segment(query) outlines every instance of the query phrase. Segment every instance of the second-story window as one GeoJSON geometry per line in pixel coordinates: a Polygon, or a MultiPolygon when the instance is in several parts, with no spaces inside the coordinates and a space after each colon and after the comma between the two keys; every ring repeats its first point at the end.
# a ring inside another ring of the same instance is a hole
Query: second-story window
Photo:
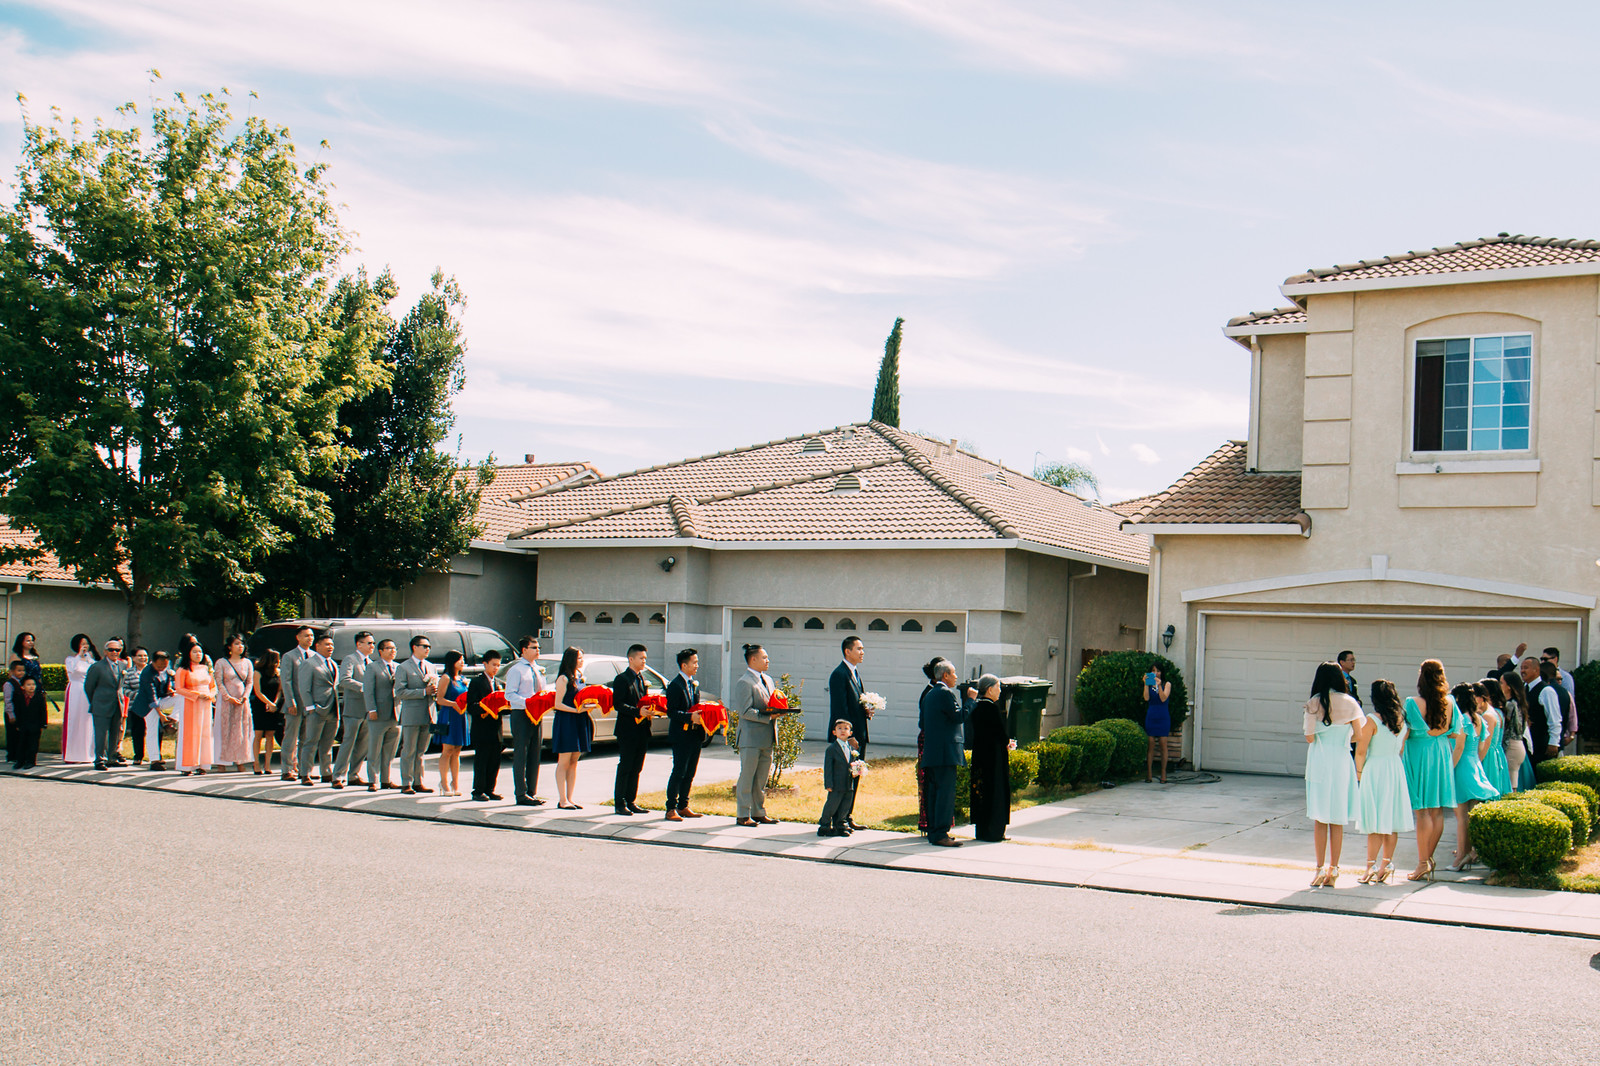
{"type": "Polygon", "coordinates": [[[1530,446],[1532,334],[1508,335],[1420,340],[1416,342],[1413,450],[1421,452],[1454,451],[1466,452],[1527,450],[1530,446]]]}

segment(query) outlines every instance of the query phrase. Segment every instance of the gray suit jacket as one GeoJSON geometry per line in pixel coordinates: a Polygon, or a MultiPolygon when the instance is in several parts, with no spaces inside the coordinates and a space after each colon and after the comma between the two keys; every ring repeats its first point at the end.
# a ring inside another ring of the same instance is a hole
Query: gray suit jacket
{"type": "Polygon", "coordinates": [[[363,686],[363,703],[367,713],[377,715],[377,721],[382,723],[397,722],[394,677],[398,664],[384,662],[376,658],[367,669],[363,686]]]}
{"type": "Polygon", "coordinates": [[[776,741],[774,717],[764,712],[767,705],[767,695],[774,690],[770,677],[748,669],[734,682],[730,706],[739,716],[735,743],[739,748],[749,747],[758,748],[774,746],[776,741]]]}
{"type": "Polygon", "coordinates": [[[431,725],[433,701],[426,691],[426,682],[437,677],[437,668],[424,660],[420,665],[414,657],[410,657],[397,665],[394,687],[394,695],[399,704],[399,719],[401,727],[431,725]]]}
{"type": "Polygon", "coordinates": [[[302,649],[297,646],[284,654],[280,669],[287,691],[289,704],[296,713],[304,713],[306,708],[300,693],[299,673],[301,665],[314,654],[310,649],[302,649]]]}
{"type": "Polygon", "coordinates": [[[89,701],[91,714],[100,717],[108,717],[120,713],[120,682],[125,665],[119,659],[115,664],[109,659],[101,659],[93,664],[85,675],[84,692],[89,701]]]}
{"type": "Polygon", "coordinates": [[[346,657],[340,667],[338,685],[341,696],[341,716],[348,718],[364,718],[367,710],[364,693],[364,680],[369,667],[365,656],[358,651],[346,657]]]}
{"type": "Polygon", "coordinates": [[[312,652],[309,657],[299,662],[295,668],[296,692],[303,712],[326,714],[333,713],[335,709],[338,675],[337,667],[330,660],[312,652]]]}

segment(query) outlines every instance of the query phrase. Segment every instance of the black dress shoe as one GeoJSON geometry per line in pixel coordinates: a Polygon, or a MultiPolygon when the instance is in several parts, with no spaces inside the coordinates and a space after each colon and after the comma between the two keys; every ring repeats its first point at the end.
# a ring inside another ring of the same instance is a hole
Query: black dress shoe
{"type": "Polygon", "coordinates": [[[400,790],[402,795],[415,795],[416,793],[414,789],[408,786],[400,790]]]}
{"type": "Polygon", "coordinates": [[[332,787],[335,789],[342,789],[346,786],[344,782],[336,779],[332,783],[332,787]]]}
{"type": "Polygon", "coordinates": [[[620,816],[631,816],[634,812],[626,806],[620,805],[614,805],[614,813],[620,816]]]}
{"type": "Polygon", "coordinates": [[[754,827],[759,824],[756,820],[746,818],[736,820],[736,825],[743,827],[754,827]]]}
{"type": "Polygon", "coordinates": [[[477,792],[472,792],[471,797],[472,801],[481,802],[487,802],[489,799],[489,795],[477,792]]]}
{"type": "Polygon", "coordinates": [[[396,789],[401,786],[391,782],[383,782],[380,787],[383,789],[396,789]]]}
{"type": "Polygon", "coordinates": [[[529,798],[520,798],[515,801],[516,805],[527,806],[535,806],[540,805],[542,801],[529,798]]]}
{"type": "Polygon", "coordinates": [[[415,786],[415,791],[419,793],[433,793],[435,790],[430,787],[419,785],[415,786]]]}
{"type": "Polygon", "coordinates": [[[311,786],[313,782],[311,777],[306,776],[299,779],[302,786],[311,786]]]}
{"type": "Polygon", "coordinates": [[[93,768],[98,771],[103,771],[107,769],[107,765],[105,762],[96,760],[93,765],[93,768]]]}
{"type": "Polygon", "coordinates": [[[865,827],[853,822],[853,819],[847,819],[845,825],[846,828],[852,831],[858,831],[863,829],[865,827]]]}
{"type": "Polygon", "coordinates": [[[837,830],[820,826],[817,831],[818,837],[832,837],[840,835],[837,830]]]}
{"type": "Polygon", "coordinates": [[[774,825],[779,824],[778,820],[765,816],[754,819],[758,824],[765,825],[774,825]]]}
{"type": "MultiPolygon", "coordinates": [[[[495,801],[499,801],[503,799],[501,794],[491,792],[487,794],[489,800],[495,801]]],[[[536,803],[541,803],[544,801],[536,801],[536,803]]]]}
{"type": "Polygon", "coordinates": [[[937,840],[930,840],[929,843],[934,846],[949,847],[961,847],[963,843],[948,836],[937,840]]]}
{"type": "Polygon", "coordinates": [[[124,767],[129,765],[129,761],[120,757],[108,764],[114,767],[124,767]]]}
{"type": "Polygon", "coordinates": [[[368,788],[369,792],[379,792],[379,785],[375,782],[369,783],[368,788]]]}
{"type": "Polygon", "coordinates": [[[290,773],[284,771],[280,776],[282,781],[289,782],[295,780],[294,776],[290,773]]]}
{"type": "Polygon", "coordinates": [[[632,813],[637,814],[644,814],[648,812],[647,809],[630,802],[629,807],[632,813]]]}

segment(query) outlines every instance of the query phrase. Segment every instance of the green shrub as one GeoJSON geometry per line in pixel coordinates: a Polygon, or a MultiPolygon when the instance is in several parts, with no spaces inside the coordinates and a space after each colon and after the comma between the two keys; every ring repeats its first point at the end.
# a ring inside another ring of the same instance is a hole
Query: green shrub
{"type": "Polygon", "coordinates": [[[41,663],[41,668],[43,688],[48,692],[58,692],[65,691],[67,687],[67,680],[64,664],[47,664],[41,663]]]}
{"type": "Polygon", "coordinates": [[[1149,749],[1149,738],[1140,725],[1130,720],[1121,718],[1109,718],[1096,723],[1095,727],[1112,735],[1117,744],[1108,771],[1111,778],[1124,778],[1136,776],[1142,773],[1144,762],[1149,749]]]}
{"type": "Polygon", "coordinates": [[[1570,820],[1572,844],[1574,848],[1585,846],[1588,842],[1592,825],[1587,804],[1582,797],[1560,790],[1538,788],[1524,792],[1512,793],[1511,798],[1522,799],[1547,805],[1561,811],[1570,820]]]}
{"type": "Polygon", "coordinates": [[[955,791],[955,813],[958,821],[965,819],[970,803],[970,771],[968,765],[962,765],[957,768],[955,791]]]}
{"type": "Polygon", "coordinates": [[[1014,750],[1009,753],[1009,771],[1011,790],[1013,794],[1021,791],[1034,781],[1039,769],[1039,758],[1034,752],[1023,750],[1014,750]]]}
{"type": "Polygon", "coordinates": [[[1590,816],[1591,826],[1600,823],[1600,792],[1583,783],[1570,781],[1551,780],[1537,786],[1540,791],[1560,790],[1570,792],[1581,797],[1588,804],[1590,816]]]}
{"type": "Polygon", "coordinates": [[[1098,782],[1104,779],[1116,748],[1116,740],[1111,734],[1094,726],[1074,725],[1061,727],[1053,731],[1047,738],[1049,742],[1069,744],[1080,749],[1082,753],[1078,769],[1072,779],[1075,784],[1083,781],[1098,782]]]}
{"type": "Polygon", "coordinates": [[[1561,862],[1571,847],[1573,827],[1569,818],[1554,807],[1528,800],[1507,799],[1480,804],[1471,810],[1469,820],[1472,842],[1481,859],[1497,871],[1536,875],[1549,871],[1561,862]]]}
{"type": "Polygon", "coordinates": [[[1600,755],[1561,756],[1535,765],[1537,780],[1542,783],[1555,780],[1574,781],[1600,791],[1600,755]]]}
{"type": "Polygon", "coordinates": [[[1081,760],[1081,750],[1071,745],[1052,743],[1048,741],[1041,741],[1027,746],[1025,750],[1032,752],[1038,757],[1039,767],[1034,781],[1041,789],[1053,790],[1070,784],[1081,760]]]}
{"type": "Polygon", "coordinates": [[[1579,722],[1579,735],[1590,740],[1600,740],[1600,660],[1591,660],[1572,672],[1576,691],[1574,695],[1579,722]]]}
{"type": "Polygon", "coordinates": [[[1074,702],[1084,723],[1093,724],[1109,718],[1123,718],[1142,723],[1146,715],[1147,701],[1144,696],[1143,678],[1152,665],[1159,665],[1164,679],[1172,685],[1169,703],[1172,727],[1175,732],[1189,714],[1189,697],[1183,676],[1177,665],[1162,656],[1140,651],[1121,651],[1101,653],[1082,669],[1076,683],[1074,702]]]}

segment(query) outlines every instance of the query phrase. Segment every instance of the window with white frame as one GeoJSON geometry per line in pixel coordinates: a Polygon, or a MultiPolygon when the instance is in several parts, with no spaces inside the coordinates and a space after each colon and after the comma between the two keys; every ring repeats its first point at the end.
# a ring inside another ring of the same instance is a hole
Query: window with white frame
{"type": "Polygon", "coordinates": [[[1530,449],[1532,334],[1505,335],[1418,340],[1415,349],[1413,450],[1421,452],[1455,451],[1462,452],[1522,451],[1530,449]]]}

